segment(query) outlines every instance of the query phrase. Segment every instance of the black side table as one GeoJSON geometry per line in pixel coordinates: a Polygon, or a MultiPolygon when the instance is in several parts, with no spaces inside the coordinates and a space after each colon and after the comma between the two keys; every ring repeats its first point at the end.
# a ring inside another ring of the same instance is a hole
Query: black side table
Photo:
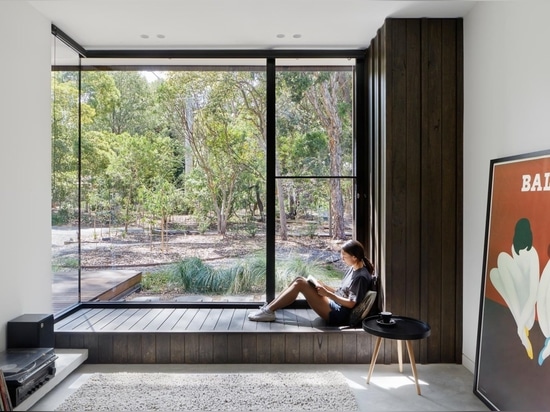
{"type": "Polygon", "coordinates": [[[409,317],[397,316],[392,317],[392,323],[387,325],[381,323],[380,316],[372,316],[365,319],[362,323],[363,329],[367,332],[377,337],[366,383],[369,384],[376,360],[380,349],[381,343],[383,338],[397,340],[399,367],[399,371],[403,372],[402,345],[401,341],[405,341],[417,390],[417,394],[421,396],[421,391],[419,386],[413,349],[412,346],[412,341],[427,338],[431,332],[430,326],[426,323],[409,317]]]}

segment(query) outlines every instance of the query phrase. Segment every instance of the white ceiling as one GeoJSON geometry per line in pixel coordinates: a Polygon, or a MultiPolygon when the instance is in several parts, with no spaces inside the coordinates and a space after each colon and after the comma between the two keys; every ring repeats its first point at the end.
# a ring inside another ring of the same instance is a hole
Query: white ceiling
{"type": "Polygon", "coordinates": [[[99,49],[259,49],[365,49],[387,17],[464,17],[477,1],[432,0],[428,1],[356,0],[27,0],[30,4],[75,41],[88,50],[99,49]]]}

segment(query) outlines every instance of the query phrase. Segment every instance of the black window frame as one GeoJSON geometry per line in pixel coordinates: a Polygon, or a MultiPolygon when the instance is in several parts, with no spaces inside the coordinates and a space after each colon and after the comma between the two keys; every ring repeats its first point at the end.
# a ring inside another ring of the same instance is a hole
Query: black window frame
{"type": "MultiPolygon", "coordinates": [[[[368,219],[368,163],[367,117],[365,89],[366,81],[365,59],[367,54],[367,49],[321,49],[317,50],[295,49],[260,50],[256,49],[238,50],[231,49],[223,50],[159,50],[153,49],[127,50],[123,49],[113,50],[86,50],[58,27],[52,24],[51,31],[54,36],[76,52],[81,60],[86,58],[105,59],[265,59],[265,64],[267,88],[266,93],[267,97],[266,140],[268,149],[266,155],[266,214],[268,218],[266,222],[266,299],[270,302],[275,296],[275,241],[276,237],[275,218],[275,180],[282,177],[275,174],[276,112],[275,89],[276,59],[323,59],[336,58],[355,59],[354,79],[353,137],[354,172],[352,176],[336,176],[340,178],[351,178],[355,180],[354,237],[360,240],[365,236],[365,229],[368,219]]],[[[81,278],[81,271],[79,266],[78,287],[78,302],[55,317],[62,318],[82,307],[129,307],[182,307],[238,307],[257,306],[257,303],[229,302],[182,303],[172,302],[139,303],[121,302],[81,302],[80,290],[81,278]]],[[[52,70],[71,70],[80,72],[85,69],[80,63],[79,67],[52,66],[52,70]]],[[[143,70],[157,70],[163,67],[146,65],[143,70]]],[[[296,308],[306,305],[305,301],[296,303],[296,308]]],[[[132,71],[142,66],[131,64],[132,71]]],[[[116,65],[116,70],[120,70],[121,66],[116,65]]],[[[322,176],[322,178],[330,178],[334,176],[322,176]]],[[[306,66],[310,71],[313,66],[306,66]]],[[[78,196],[80,199],[80,183],[78,196]]],[[[283,176],[287,178],[295,176],[283,176]]]]}

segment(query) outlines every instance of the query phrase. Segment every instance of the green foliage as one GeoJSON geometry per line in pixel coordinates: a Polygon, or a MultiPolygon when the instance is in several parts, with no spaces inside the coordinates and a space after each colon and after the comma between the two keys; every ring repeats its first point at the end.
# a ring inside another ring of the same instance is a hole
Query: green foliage
{"type": "MultiPolygon", "coordinates": [[[[136,71],[83,71],[79,90],[79,72],[53,72],[52,89],[55,98],[52,113],[52,210],[61,210],[51,221],[62,224],[80,208],[87,224],[137,224],[164,225],[170,216],[184,210],[199,220],[199,232],[214,228],[224,235],[230,224],[245,221],[257,213],[255,192],[251,188],[257,187],[265,205],[266,136],[266,79],[264,71],[172,71],[155,83],[149,83],[136,71]]],[[[351,72],[281,71],[277,76],[277,160],[280,174],[291,176],[352,174],[351,72]]],[[[329,200],[335,196],[320,184],[289,178],[282,183],[280,193],[284,198],[285,209],[294,216],[299,203],[304,214],[329,210],[329,200]]],[[[256,235],[257,225],[241,226],[251,237],[256,235]]],[[[343,187],[350,199],[353,185],[343,187]]],[[[332,213],[344,214],[333,207],[332,213]]]]}
{"type": "Polygon", "coordinates": [[[258,227],[255,221],[251,220],[248,220],[244,225],[244,229],[247,234],[251,237],[255,237],[258,231],[258,227]]]}
{"type": "Polygon", "coordinates": [[[67,270],[73,270],[78,268],[79,266],[79,261],[77,258],[73,257],[61,257],[52,262],[52,272],[59,272],[67,270]]]}
{"type": "Polygon", "coordinates": [[[70,213],[72,209],[66,206],[62,206],[56,210],[53,210],[51,216],[51,222],[52,226],[60,226],[68,224],[76,217],[70,213]]]}
{"type": "Polygon", "coordinates": [[[259,293],[264,290],[265,286],[266,265],[265,256],[253,256],[244,260],[228,269],[221,270],[223,274],[231,280],[230,286],[226,293],[232,294],[247,293],[254,292],[259,293]]]}
{"type": "Polygon", "coordinates": [[[177,291],[177,286],[172,282],[173,277],[171,272],[166,270],[160,271],[143,273],[141,281],[141,286],[143,290],[154,293],[162,293],[169,289],[169,290],[173,291],[177,291]]]}
{"type": "MultiPolygon", "coordinates": [[[[214,268],[204,263],[198,258],[187,258],[170,266],[164,273],[144,276],[142,282],[143,289],[159,293],[168,289],[185,293],[231,294],[262,293],[265,289],[266,263],[264,254],[254,254],[242,260],[227,268],[214,268]]],[[[298,276],[306,277],[311,274],[319,279],[329,283],[336,278],[340,279],[342,275],[339,271],[334,271],[331,267],[316,261],[307,261],[296,255],[277,262],[276,279],[279,292],[298,276]]]]}
{"type": "Polygon", "coordinates": [[[222,293],[228,289],[229,285],[229,279],[222,273],[205,264],[198,258],[187,258],[175,264],[171,267],[171,271],[173,278],[186,292],[197,293],[222,293]]]}
{"type": "Polygon", "coordinates": [[[317,231],[319,227],[319,223],[317,222],[309,222],[311,223],[307,223],[304,229],[304,235],[310,238],[314,238],[317,233],[317,231]]]}
{"type": "Polygon", "coordinates": [[[342,275],[339,271],[332,270],[330,266],[328,266],[321,262],[316,260],[307,260],[298,255],[292,255],[285,259],[277,261],[276,279],[279,292],[284,288],[298,276],[307,277],[310,275],[314,276],[318,279],[329,284],[334,281],[334,278],[341,279],[342,275]]]}

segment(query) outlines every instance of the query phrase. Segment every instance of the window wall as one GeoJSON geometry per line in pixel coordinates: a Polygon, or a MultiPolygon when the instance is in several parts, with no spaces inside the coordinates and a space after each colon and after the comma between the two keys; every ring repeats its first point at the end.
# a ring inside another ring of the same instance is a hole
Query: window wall
{"type": "Polygon", "coordinates": [[[356,177],[354,173],[354,59],[273,59],[276,76],[269,77],[269,58],[225,59],[147,59],[77,58],[70,71],[55,62],[52,74],[53,93],[52,250],[56,311],[64,310],[74,303],[91,301],[197,303],[259,303],[269,300],[295,276],[312,274],[337,283],[343,272],[339,256],[339,244],[354,235],[356,177]],[[275,105],[271,108],[269,94],[275,96],[275,105]],[[73,97],[61,100],[62,91],[73,97]]]}
{"type": "Polygon", "coordinates": [[[353,146],[353,86],[354,75],[353,66],[318,66],[302,64],[294,68],[289,61],[277,60],[278,69],[276,77],[276,153],[275,180],[277,197],[276,202],[276,268],[288,266],[290,270],[280,270],[287,276],[277,276],[276,290],[280,290],[297,275],[313,274],[329,284],[338,284],[343,274],[338,250],[341,241],[353,237],[355,185],[353,146]]]}
{"type": "Polygon", "coordinates": [[[52,272],[54,280],[52,286],[54,311],[58,312],[78,303],[81,299],[80,290],[80,220],[79,213],[80,105],[79,99],[80,91],[80,57],[78,53],[56,37],[52,35],[52,68],[51,83],[52,101],[51,128],[52,142],[51,189],[52,255],[52,272]]]}

